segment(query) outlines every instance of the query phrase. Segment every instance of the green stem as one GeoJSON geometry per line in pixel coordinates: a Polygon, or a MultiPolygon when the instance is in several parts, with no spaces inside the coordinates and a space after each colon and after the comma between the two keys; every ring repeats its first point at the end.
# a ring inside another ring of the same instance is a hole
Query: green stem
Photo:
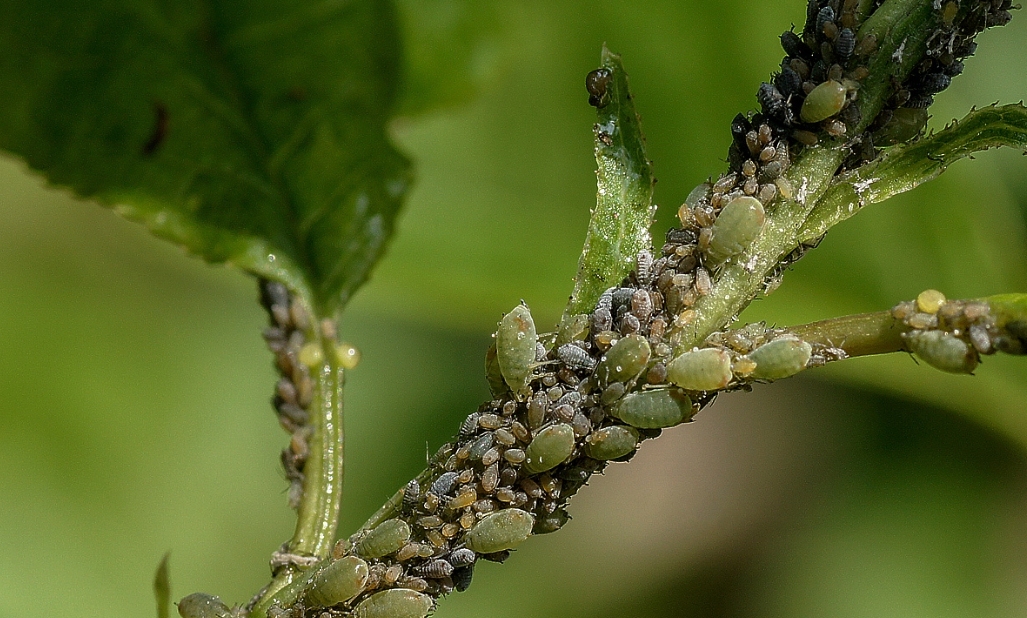
{"type": "Polygon", "coordinates": [[[901,334],[911,329],[893,316],[890,310],[877,312],[839,317],[787,328],[786,330],[811,344],[845,351],[847,357],[861,356],[903,351],[905,347],[901,334]]]}
{"type": "MultiPolygon", "coordinates": [[[[310,370],[315,384],[312,402],[309,408],[311,433],[309,444],[310,451],[304,469],[303,495],[299,505],[295,533],[286,546],[288,553],[319,558],[328,556],[334,543],[342,500],[344,449],[343,404],[344,370],[339,364],[335,349],[335,341],[329,338],[321,338],[319,333],[313,333],[322,350],[324,360],[310,370]]],[[[272,605],[289,606],[296,598],[289,592],[297,588],[289,585],[303,580],[301,567],[290,564],[282,567],[265,590],[249,614],[251,618],[263,618],[272,605]]]]}

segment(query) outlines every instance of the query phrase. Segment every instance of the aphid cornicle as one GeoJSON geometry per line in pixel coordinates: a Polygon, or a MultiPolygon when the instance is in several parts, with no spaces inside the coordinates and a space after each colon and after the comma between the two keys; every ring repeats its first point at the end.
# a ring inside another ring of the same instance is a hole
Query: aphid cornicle
{"type": "Polygon", "coordinates": [[[565,461],[573,452],[575,444],[575,437],[573,427],[568,424],[563,423],[550,426],[538,432],[532,441],[525,450],[526,457],[523,464],[522,469],[529,474],[536,474],[549,470],[565,461]]]}
{"type": "Polygon", "coordinates": [[[731,356],[723,350],[712,348],[705,348],[684,353],[671,361],[667,366],[667,379],[674,384],[687,390],[700,391],[712,391],[721,389],[727,386],[733,376],[731,369],[731,356]]]}
{"type": "Polygon", "coordinates": [[[401,519],[393,518],[381,523],[356,543],[355,550],[358,554],[366,558],[378,558],[393,553],[405,545],[410,536],[411,531],[407,523],[401,519]]]}
{"type": "Polygon", "coordinates": [[[721,262],[741,253],[749,247],[763,229],[765,222],[765,211],[762,204],[758,199],[748,196],[741,196],[734,199],[725,206],[713,224],[711,239],[706,253],[713,262],[721,262]]]}
{"type": "Polygon", "coordinates": [[[636,449],[639,438],[637,430],[632,427],[617,425],[612,425],[595,431],[586,439],[585,452],[588,456],[601,461],[617,459],[630,453],[636,449]]]}
{"type": "Polygon", "coordinates": [[[178,612],[182,618],[228,618],[232,615],[230,609],[221,601],[219,597],[203,593],[195,593],[185,597],[178,602],[178,612]]]}
{"type": "Polygon", "coordinates": [[[692,414],[692,404],[690,399],[682,393],[669,389],[662,389],[630,393],[609,410],[610,414],[631,426],[642,429],[657,429],[675,426],[691,418],[692,414]]]}
{"type": "Polygon", "coordinates": [[[846,100],[847,90],[840,82],[833,80],[827,80],[817,86],[809,93],[804,101],[799,115],[803,121],[809,123],[816,123],[836,115],[844,106],[846,100]]]}
{"type": "Polygon", "coordinates": [[[514,548],[530,536],[534,523],[534,517],[528,512],[515,508],[508,508],[488,514],[472,528],[465,536],[466,547],[480,554],[492,554],[514,548]]]}
{"type": "Polygon", "coordinates": [[[812,349],[810,344],[795,337],[781,337],[759,347],[749,354],[748,358],[756,363],[756,368],[752,371],[751,376],[758,379],[771,380],[781,379],[797,374],[806,368],[812,354],[812,349]]]}
{"type": "Polygon", "coordinates": [[[400,588],[394,588],[373,594],[358,604],[353,613],[353,618],[425,618],[433,608],[433,601],[429,596],[413,590],[400,588]]]}
{"type": "Polygon", "coordinates": [[[307,599],[317,607],[329,607],[346,601],[356,596],[366,588],[369,572],[367,562],[355,556],[347,556],[337,560],[333,561],[326,565],[315,575],[307,592],[307,599]]]}
{"type": "Polygon", "coordinates": [[[601,388],[615,382],[625,382],[637,376],[645,367],[651,355],[651,348],[646,338],[632,333],[622,338],[607,351],[600,361],[595,371],[595,375],[601,388]]]}
{"type": "Polygon", "coordinates": [[[536,329],[529,309],[524,305],[519,305],[501,319],[496,335],[497,359],[500,371],[506,383],[515,394],[524,395],[535,359],[536,345],[538,341],[536,329]]]}
{"type": "Polygon", "coordinates": [[[972,373],[979,363],[977,352],[964,341],[945,331],[931,331],[913,331],[903,334],[908,350],[927,363],[937,369],[951,373],[972,373]]]}

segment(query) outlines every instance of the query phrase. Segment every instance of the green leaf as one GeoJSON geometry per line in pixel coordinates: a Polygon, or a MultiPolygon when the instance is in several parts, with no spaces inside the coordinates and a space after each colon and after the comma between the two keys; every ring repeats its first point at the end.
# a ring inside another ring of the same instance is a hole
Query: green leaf
{"type": "Polygon", "coordinates": [[[382,253],[409,180],[408,163],[390,144],[385,130],[398,87],[398,27],[389,2],[366,0],[338,4],[309,1],[236,3],[220,0],[156,3],[128,0],[95,3],[10,1],[0,6],[0,87],[5,103],[0,114],[0,146],[19,155],[53,182],[100,202],[213,262],[230,261],[249,271],[282,281],[311,300],[322,313],[331,313],[347,301],[382,253]]]}
{"type": "Polygon", "coordinates": [[[153,585],[157,608],[157,618],[168,618],[170,605],[170,584],[169,565],[170,551],[164,555],[159,564],[154,579],[153,585]]]}
{"type": "Polygon", "coordinates": [[[563,316],[590,313],[604,289],[617,284],[633,269],[638,252],[652,246],[649,230],[654,214],[652,199],[654,181],[651,164],[645,153],[645,140],[619,56],[603,47],[600,68],[612,72],[604,96],[597,111],[597,122],[594,126],[598,184],[597,204],[592,214],[575,281],[574,290],[563,316]]]}
{"type": "Polygon", "coordinates": [[[837,180],[812,211],[800,233],[800,241],[808,242],[821,236],[837,223],[850,217],[867,205],[877,203],[914,188],[937,177],[955,161],[984,150],[1006,146],[1027,150],[1027,109],[1021,104],[993,106],[971,112],[961,120],[930,136],[907,146],[898,146],[887,152],[877,161],[867,165],[837,180]]]}

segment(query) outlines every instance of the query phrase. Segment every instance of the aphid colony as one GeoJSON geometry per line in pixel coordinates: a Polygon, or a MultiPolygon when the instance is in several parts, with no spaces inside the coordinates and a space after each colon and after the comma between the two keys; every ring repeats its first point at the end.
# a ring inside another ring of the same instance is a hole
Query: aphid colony
{"type": "Polygon", "coordinates": [[[314,383],[310,372],[325,361],[322,340],[330,344],[328,349],[334,350],[336,364],[347,369],[354,367],[359,361],[359,353],[351,345],[337,344],[335,323],[328,319],[317,325],[312,324],[307,309],[290,294],[283,284],[262,279],[259,283],[261,303],[270,315],[270,325],[263,333],[266,343],[275,356],[275,365],[280,375],[272,402],[280,424],[291,436],[289,447],[282,451],[281,458],[286,478],[290,484],[288,495],[290,506],[297,508],[302,497],[304,476],[303,469],[309,452],[308,443],[311,433],[308,410],[314,395],[314,383]]]}
{"type": "Polygon", "coordinates": [[[753,115],[738,114],[731,125],[733,140],[728,157],[730,168],[714,185],[717,194],[726,194],[728,199],[739,194],[757,197],[765,206],[779,193],[792,191],[779,180],[791,160],[802,148],[816,145],[822,138],[845,138],[853,152],[848,168],[874,158],[879,148],[908,141],[920,135],[928,123],[927,107],[963,68],[962,60],[975,52],[974,37],[989,26],[1003,25],[1010,20],[1011,0],[938,0],[932,4],[936,14],[936,28],[927,40],[927,54],[904,82],[892,84],[892,93],[882,111],[869,123],[863,121],[859,103],[860,84],[869,76],[868,61],[879,45],[875,33],[859,34],[863,18],[875,11],[882,1],[850,0],[810,0],[807,7],[807,20],[801,35],[789,30],[780,36],[786,55],[772,81],[761,84],[756,96],[761,110],[753,115]]]}
{"type": "Polygon", "coordinates": [[[320,347],[308,347],[309,332],[311,328],[309,314],[300,302],[295,302],[284,285],[266,280],[260,280],[260,300],[269,315],[271,324],[264,332],[264,337],[270,350],[274,353],[276,366],[281,376],[276,386],[276,392],[272,402],[282,428],[291,434],[289,447],[282,451],[281,460],[286,477],[290,484],[288,495],[290,506],[297,508],[302,497],[304,476],[303,469],[309,452],[308,443],[311,432],[307,410],[311,403],[314,391],[314,383],[311,377],[308,361],[320,351],[320,347]]]}
{"type": "Polygon", "coordinates": [[[901,303],[892,309],[892,316],[911,330],[902,334],[907,350],[928,364],[940,370],[952,373],[972,373],[980,362],[980,356],[1001,352],[1018,355],[1027,354],[1027,323],[1000,324],[987,301],[973,301],[947,300],[944,295],[936,290],[925,290],[913,301],[901,303]]]}
{"type": "MultiPolygon", "coordinates": [[[[366,530],[336,545],[332,558],[312,569],[301,606],[275,614],[285,616],[425,617],[434,598],[469,587],[477,560],[503,561],[527,537],[556,531],[570,519],[565,508],[570,497],[609,462],[630,460],[642,440],[658,436],[661,430],[687,421],[720,390],[743,387],[753,380],[774,380],[797,373],[811,363],[811,347],[793,336],[763,328],[740,337],[721,334],[706,347],[674,356],[670,325],[688,317],[689,307],[711,284],[709,274],[698,275],[702,263],[732,259],[758,234],[751,229],[739,233],[714,220],[706,253],[700,250],[697,230],[673,229],[659,259],[646,250],[637,255],[635,270],[618,286],[605,290],[592,313],[565,320],[558,333],[539,334],[529,309],[522,304],[502,317],[484,365],[494,398],[464,420],[454,443],[444,445],[433,457],[428,470],[400,491],[391,511],[366,530]]],[[[724,206],[719,216],[748,222],[755,211],[763,216],[758,199],[744,197],[724,206]]]]}

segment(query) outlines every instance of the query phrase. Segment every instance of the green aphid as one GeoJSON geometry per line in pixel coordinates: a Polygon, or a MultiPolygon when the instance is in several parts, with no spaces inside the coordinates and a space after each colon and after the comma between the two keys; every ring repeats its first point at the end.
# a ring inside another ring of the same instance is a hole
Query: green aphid
{"type": "Polygon", "coordinates": [[[395,588],[375,593],[359,603],[352,613],[354,618],[425,618],[432,611],[434,604],[430,596],[409,589],[395,588]]]}
{"type": "Polygon", "coordinates": [[[632,427],[617,425],[612,425],[598,430],[592,433],[586,438],[585,453],[591,458],[603,461],[617,459],[629,454],[637,448],[639,437],[637,430],[632,427]]]}
{"type": "Polygon", "coordinates": [[[230,618],[232,614],[231,610],[221,601],[219,597],[202,593],[195,593],[185,597],[178,602],[178,612],[182,618],[230,618]]]}
{"type": "Polygon", "coordinates": [[[741,196],[734,199],[723,208],[712,226],[712,235],[706,252],[712,263],[722,262],[745,251],[759,235],[765,225],[765,212],[762,204],[758,199],[748,196],[741,196]]]}
{"type": "Polygon", "coordinates": [[[559,325],[554,347],[557,348],[565,344],[573,341],[586,339],[589,333],[590,316],[585,314],[577,314],[566,317],[559,325]]]}
{"type": "Polygon", "coordinates": [[[470,529],[464,537],[466,547],[480,554],[488,554],[514,548],[529,537],[534,526],[534,517],[528,512],[513,507],[490,513],[470,529]]]}
{"type": "Polygon", "coordinates": [[[642,429],[654,429],[674,426],[690,419],[693,414],[692,401],[684,394],[672,389],[661,389],[632,393],[626,396],[609,410],[610,414],[631,426],[642,429]]]}
{"type": "Polygon", "coordinates": [[[921,134],[928,123],[929,114],[927,108],[898,108],[892,112],[891,118],[880,128],[872,134],[874,145],[883,147],[908,142],[921,134]]]}
{"type": "Polygon", "coordinates": [[[803,103],[800,113],[801,119],[807,123],[816,123],[836,115],[843,109],[847,94],[847,88],[841,83],[834,80],[828,80],[816,86],[807,96],[803,103]]]}
{"type": "Polygon", "coordinates": [[[980,362],[975,350],[967,343],[948,332],[932,330],[933,331],[913,331],[902,334],[908,350],[928,364],[940,370],[951,373],[971,374],[980,362]]]}
{"type": "Polygon", "coordinates": [[[411,532],[407,523],[397,518],[392,518],[380,524],[358,541],[354,550],[363,557],[372,559],[388,555],[400,549],[409,539],[411,532]]]}
{"type": "Polygon", "coordinates": [[[806,368],[811,357],[812,351],[810,344],[795,337],[782,337],[760,346],[748,355],[749,359],[756,363],[756,369],[750,374],[753,378],[765,380],[777,380],[797,374],[806,368]]]}
{"type": "Polygon", "coordinates": [[[498,362],[497,349],[494,343],[487,351],[485,359],[485,371],[490,390],[493,396],[498,398],[510,391],[504,379],[498,362]]]}
{"type": "Polygon", "coordinates": [[[521,469],[530,474],[537,474],[549,470],[565,461],[573,452],[575,445],[575,439],[573,427],[568,424],[557,424],[546,428],[537,433],[525,450],[526,457],[521,469]]]}
{"type": "Polygon", "coordinates": [[[731,368],[731,356],[723,350],[714,348],[706,348],[687,352],[673,359],[667,366],[667,379],[672,383],[684,389],[694,391],[713,391],[722,389],[729,384],[733,376],[731,368]]]}
{"type": "Polygon", "coordinates": [[[366,585],[369,573],[368,565],[365,561],[355,556],[347,556],[338,560],[332,561],[320,570],[314,577],[307,593],[307,599],[317,607],[329,607],[346,601],[356,596],[363,591],[366,585]]]}
{"type": "Polygon", "coordinates": [[[651,356],[651,348],[646,338],[636,334],[631,334],[622,338],[610,348],[602,358],[596,367],[595,375],[602,389],[614,382],[627,382],[637,376],[646,366],[651,356]]]}
{"type": "Polygon", "coordinates": [[[502,376],[506,383],[515,394],[522,395],[526,392],[529,378],[536,359],[536,344],[538,340],[536,329],[529,309],[523,304],[516,307],[501,319],[496,335],[497,359],[502,376]]]}

